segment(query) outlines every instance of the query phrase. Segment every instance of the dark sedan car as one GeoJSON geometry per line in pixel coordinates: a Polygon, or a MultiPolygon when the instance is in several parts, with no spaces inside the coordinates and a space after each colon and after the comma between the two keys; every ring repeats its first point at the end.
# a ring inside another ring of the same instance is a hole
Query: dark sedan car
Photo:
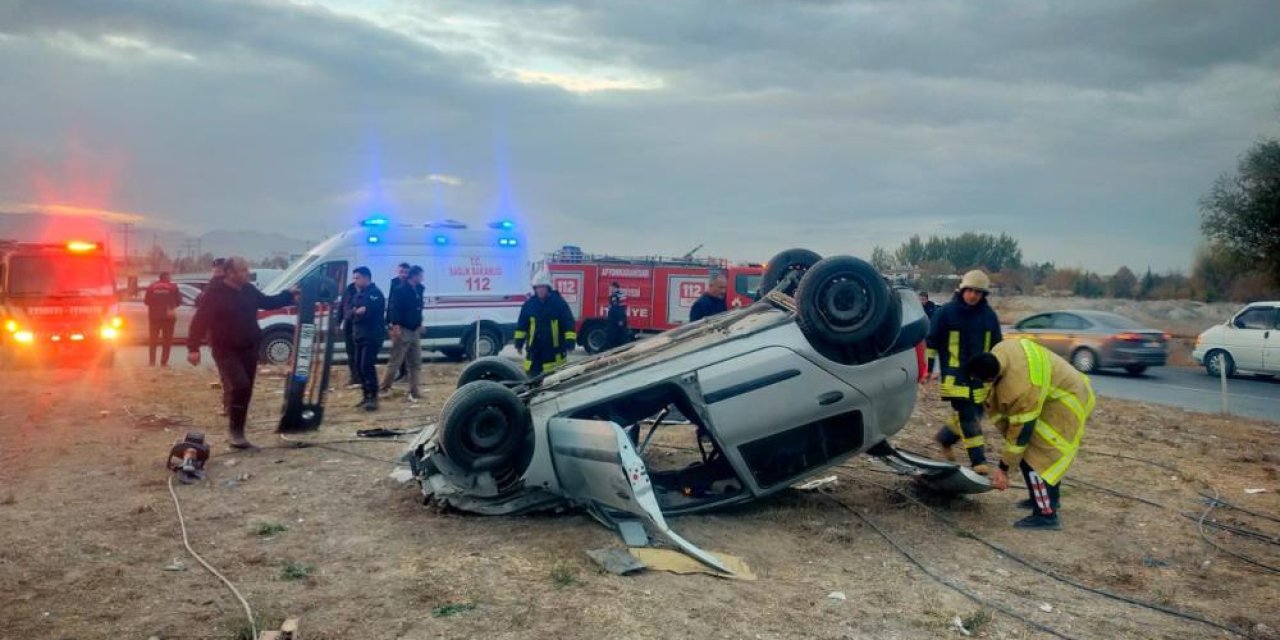
{"type": "Polygon", "coordinates": [[[1129,318],[1107,312],[1083,310],[1066,310],[1037,314],[1026,318],[1004,332],[1005,339],[1024,337],[1032,339],[1070,361],[1077,370],[1089,374],[1100,368],[1122,368],[1132,375],[1139,375],[1152,366],[1163,366],[1167,363],[1170,335],[1162,330],[1145,327],[1129,318]]]}

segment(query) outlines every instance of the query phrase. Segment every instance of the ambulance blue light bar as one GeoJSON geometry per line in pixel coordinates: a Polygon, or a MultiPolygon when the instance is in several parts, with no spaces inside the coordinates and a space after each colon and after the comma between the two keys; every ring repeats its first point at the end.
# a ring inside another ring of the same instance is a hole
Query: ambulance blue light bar
{"type": "Polygon", "coordinates": [[[366,239],[367,243],[373,245],[379,244],[381,242],[381,238],[377,235],[369,235],[366,239]]]}
{"type": "Polygon", "coordinates": [[[518,240],[515,238],[499,238],[499,246],[512,247],[518,246],[518,240]]]}
{"type": "Polygon", "coordinates": [[[389,224],[388,218],[382,216],[377,216],[368,218],[361,221],[362,226],[369,227],[383,227],[389,224]]]}
{"type": "Polygon", "coordinates": [[[437,235],[433,238],[436,245],[447,245],[449,241],[448,237],[443,235],[437,235]]]}
{"type": "Polygon", "coordinates": [[[489,224],[490,228],[497,229],[506,230],[510,230],[514,229],[515,225],[514,221],[507,220],[504,220],[495,222],[489,224]]]}

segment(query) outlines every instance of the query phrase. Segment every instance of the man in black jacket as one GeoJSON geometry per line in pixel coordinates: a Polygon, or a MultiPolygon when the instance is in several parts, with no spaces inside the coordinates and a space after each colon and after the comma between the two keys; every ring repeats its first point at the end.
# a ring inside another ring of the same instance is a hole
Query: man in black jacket
{"type": "Polygon", "coordinates": [[[338,308],[337,319],[343,333],[344,346],[349,374],[347,388],[360,388],[360,376],[357,365],[355,343],[353,335],[352,312],[351,304],[356,296],[356,289],[354,283],[348,283],[341,297],[338,308]]]}
{"type": "Polygon", "coordinates": [[[372,282],[370,269],[362,266],[353,270],[353,283],[357,291],[351,303],[352,313],[352,331],[355,347],[358,373],[363,393],[363,399],[359,406],[370,412],[378,409],[378,383],[376,361],[381,349],[385,334],[386,299],[376,285],[372,282]]]}
{"type": "MultiPolygon", "coordinates": [[[[927,318],[932,322],[932,320],[938,307],[938,305],[929,299],[929,293],[921,289],[918,293],[918,299],[922,306],[927,318]]],[[[928,348],[926,352],[927,362],[927,372],[931,377],[935,369],[937,358],[937,353],[932,348],[928,348]]]]}
{"type": "Polygon", "coordinates": [[[622,290],[618,282],[612,282],[606,321],[607,325],[606,336],[606,348],[610,349],[629,343],[631,338],[628,326],[626,294],[622,290]]]}
{"type": "Polygon", "coordinates": [[[423,314],[424,292],[422,267],[415,265],[408,270],[408,280],[396,287],[388,297],[387,312],[391,344],[391,353],[380,390],[389,392],[395,374],[404,365],[407,369],[409,389],[407,396],[408,402],[415,403],[419,400],[419,377],[421,366],[421,348],[420,341],[423,334],[423,314]]]}
{"type": "MultiPolygon", "coordinates": [[[[389,301],[398,288],[403,285],[408,281],[411,265],[406,262],[402,262],[397,265],[397,274],[389,283],[389,287],[386,295],[388,302],[388,315],[390,312],[390,306],[389,301]]],[[[394,380],[398,382],[407,376],[407,362],[403,362],[397,367],[398,373],[394,380]]],[[[387,320],[388,332],[391,324],[389,314],[387,320]]]]}
{"type": "Polygon", "coordinates": [[[985,442],[981,426],[984,403],[991,387],[990,383],[968,377],[964,365],[975,356],[987,352],[1003,339],[997,315],[988,303],[989,279],[980,269],[965,273],[952,301],[937,309],[932,319],[926,346],[938,353],[938,366],[941,378],[940,396],[950,402],[954,411],[946,426],[941,428],[936,437],[947,458],[954,459],[952,448],[958,441],[966,449],[972,469],[985,475],[991,471],[985,456],[985,442]]]}
{"type": "Polygon", "coordinates": [[[723,274],[717,273],[710,278],[707,285],[707,291],[695,301],[690,310],[690,322],[694,322],[703,318],[719,314],[727,311],[726,297],[727,293],[727,277],[723,274]]]}
{"type": "Polygon", "coordinates": [[[298,293],[297,289],[272,296],[265,296],[249,282],[250,273],[248,263],[243,257],[231,257],[225,262],[225,278],[211,282],[206,288],[190,327],[188,335],[188,360],[194,367],[201,363],[200,346],[203,336],[209,335],[210,347],[228,398],[229,431],[231,446],[239,450],[254,447],[245,437],[245,425],[257,370],[261,333],[257,317],[258,310],[280,308],[295,303],[298,293]]]}
{"type": "Polygon", "coordinates": [[[560,294],[552,289],[549,275],[543,271],[534,276],[532,286],[535,294],[522,305],[514,335],[516,352],[525,354],[524,369],[531,378],[553,370],[565,363],[567,353],[574,349],[577,336],[572,311],[560,294]]]}

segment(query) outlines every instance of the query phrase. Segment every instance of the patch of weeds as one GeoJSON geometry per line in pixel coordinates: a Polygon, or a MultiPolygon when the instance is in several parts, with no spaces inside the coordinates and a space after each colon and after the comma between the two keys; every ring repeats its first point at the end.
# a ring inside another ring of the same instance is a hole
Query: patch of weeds
{"type": "Polygon", "coordinates": [[[304,580],[310,577],[315,570],[313,565],[291,562],[283,567],[281,571],[281,579],[286,580],[304,580]]]}
{"type": "Polygon", "coordinates": [[[272,522],[267,522],[259,525],[255,530],[255,532],[258,536],[265,537],[273,536],[288,530],[288,528],[285,524],[272,522]]]}
{"type": "Polygon", "coordinates": [[[461,603],[452,603],[433,608],[432,611],[432,616],[437,618],[444,617],[450,617],[474,610],[478,607],[475,603],[467,602],[461,603]]]}
{"type": "Polygon", "coordinates": [[[976,634],[985,626],[993,620],[993,615],[987,609],[983,608],[976,611],[961,619],[963,626],[972,633],[976,634]]]}
{"type": "Polygon", "coordinates": [[[558,564],[551,570],[551,578],[557,589],[573,586],[580,584],[575,571],[571,566],[564,564],[558,564]]]}
{"type": "Polygon", "coordinates": [[[976,539],[976,534],[966,529],[956,529],[956,535],[961,538],[968,539],[976,539]]]}

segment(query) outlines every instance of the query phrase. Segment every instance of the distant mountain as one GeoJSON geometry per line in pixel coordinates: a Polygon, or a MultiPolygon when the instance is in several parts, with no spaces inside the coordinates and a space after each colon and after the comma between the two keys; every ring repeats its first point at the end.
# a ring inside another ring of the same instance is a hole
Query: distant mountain
{"type": "MultiPolygon", "coordinates": [[[[171,257],[208,252],[216,256],[241,255],[253,261],[276,256],[290,257],[304,252],[321,239],[302,240],[281,234],[241,230],[214,230],[197,236],[177,231],[155,229],[140,225],[133,225],[128,232],[128,253],[134,256],[146,256],[153,246],[159,246],[171,257]]],[[[122,225],[89,217],[7,213],[0,211],[0,239],[58,242],[74,239],[106,243],[114,255],[125,254],[125,230],[122,225]]]]}

